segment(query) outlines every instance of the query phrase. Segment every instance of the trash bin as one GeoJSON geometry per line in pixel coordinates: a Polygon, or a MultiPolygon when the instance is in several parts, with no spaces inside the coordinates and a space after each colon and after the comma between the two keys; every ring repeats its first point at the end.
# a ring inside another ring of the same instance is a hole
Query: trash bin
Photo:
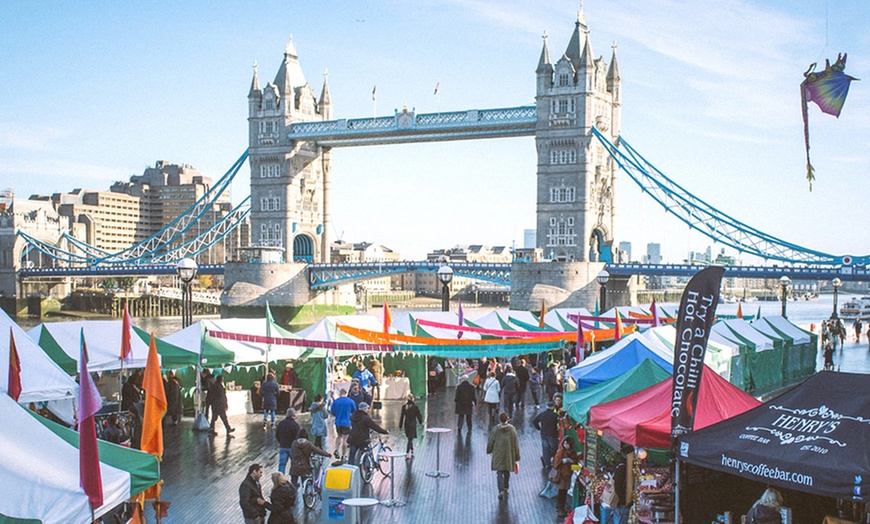
{"type": "Polygon", "coordinates": [[[344,499],[360,497],[362,485],[361,475],[357,466],[349,465],[340,465],[342,466],[329,467],[326,472],[322,493],[322,522],[331,524],[337,522],[356,524],[360,522],[359,513],[359,508],[353,507],[346,507],[341,503],[344,499]]]}

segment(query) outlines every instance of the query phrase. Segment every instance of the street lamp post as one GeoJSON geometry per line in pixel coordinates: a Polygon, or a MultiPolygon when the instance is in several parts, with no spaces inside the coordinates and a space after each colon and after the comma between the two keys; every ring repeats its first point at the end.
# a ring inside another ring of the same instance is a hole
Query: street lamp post
{"type": "Polygon", "coordinates": [[[600,314],[603,314],[606,309],[606,285],[609,280],[609,273],[605,270],[602,269],[598,274],[596,278],[600,286],[600,294],[599,298],[600,308],[600,314]]]}
{"type": "MultiPolygon", "coordinates": [[[[196,275],[198,267],[195,261],[190,258],[184,258],[177,263],[176,270],[182,285],[182,325],[184,329],[192,324],[192,282],[196,275]]],[[[196,385],[194,402],[195,412],[195,418],[193,428],[194,431],[202,431],[209,430],[210,426],[202,412],[201,356],[201,352],[198,357],[195,375],[196,385]]]]}
{"type": "Polygon", "coordinates": [[[443,265],[438,269],[437,274],[438,279],[442,284],[442,311],[449,311],[449,301],[450,297],[449,284],[453,277],[453,269],[447,265],[443,265]]]}
{"type": "Polygon", "coordinates": [[[835,277],[832,281],[833,291],[833,310],[830,319],[833,320],[837,320],[838,318],[837,305],[838,307],[838,288],[841,286],[842,282],[839,278],[835,277]]]}
{"type": "Polygon", "coordinates": [[[780,278],[780,282],[782,291],[781,299],[782,303],[782,316],[787,319],[787,293],[788,287],[791,281],[789,277],[784,275],[780,278]]]}

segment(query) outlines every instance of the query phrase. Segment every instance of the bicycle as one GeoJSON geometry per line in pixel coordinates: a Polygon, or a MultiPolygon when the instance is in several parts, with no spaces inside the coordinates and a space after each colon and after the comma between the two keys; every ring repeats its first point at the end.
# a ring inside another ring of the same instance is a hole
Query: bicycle
{"type": "Polygon", "coordinates": [[[376,441],[372,440],[366,447],[362,454],[359,464],[362,478],[368,485],[372,480],[376,468],[384,477],[389,477],[392,473],[389,469],[388,462],[389,458],[381,456],[385,452],[393,451],[392,449],[384,443],[380,435],[371,431],[370,436],[376,436],[376,441]]]}
{"type": "Polygon", "coordinates": [[[326,471],[325,462],[330,457],[315,455],[310,458],[312,468],[312,472],[305,479],[302,484],[302,488],[303,500],[305,507],[312,510],[316,508],[318,500],[322,499],[322,489],[326,471]]]}

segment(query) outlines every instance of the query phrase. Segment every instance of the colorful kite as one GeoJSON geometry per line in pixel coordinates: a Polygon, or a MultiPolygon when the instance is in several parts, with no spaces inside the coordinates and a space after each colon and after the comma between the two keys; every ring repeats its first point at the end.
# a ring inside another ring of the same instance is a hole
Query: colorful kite
{"type": "Polygon", "coordinates": [[[815,102],[822,112],[838,117],[841,111],[848,93],[850,82],[857,79],[844,73],[847,54],[838,54],[838,58],[833,67],[827,59],[825,69],[821,72],[814,72],[817,63],[812,63],[804,75],[805,79],[801,84],[802,114],[803,118],[807,163],[807,177],[811,192],[814,178],[814,169],[811,164],[809,156],[808,111],[808,102],[815,102]]]}

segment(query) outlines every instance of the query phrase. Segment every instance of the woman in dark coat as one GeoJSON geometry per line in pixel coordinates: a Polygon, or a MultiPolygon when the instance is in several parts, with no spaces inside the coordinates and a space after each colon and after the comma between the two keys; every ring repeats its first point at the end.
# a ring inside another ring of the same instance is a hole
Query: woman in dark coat
{"type": "Polygon", "coordinates": [[[279,472],[272,473],[273,488],[271,494],[271,513],[268,520],[268,524],[297,524],[293,512],[296,499],[296,490],[284,475],[279,472]]]}
{"type": "Polygon", "coordinates": [[[417,423],[423,424],[422,416],[420,411],[414,401],[414,395],[409,393],[406,404],[402,407],[399,424],[404,430],[407,440],[406,454],[408,454],[408,458],[413,455],[414,451],[413,441],[417,436],[417,423]]]}

